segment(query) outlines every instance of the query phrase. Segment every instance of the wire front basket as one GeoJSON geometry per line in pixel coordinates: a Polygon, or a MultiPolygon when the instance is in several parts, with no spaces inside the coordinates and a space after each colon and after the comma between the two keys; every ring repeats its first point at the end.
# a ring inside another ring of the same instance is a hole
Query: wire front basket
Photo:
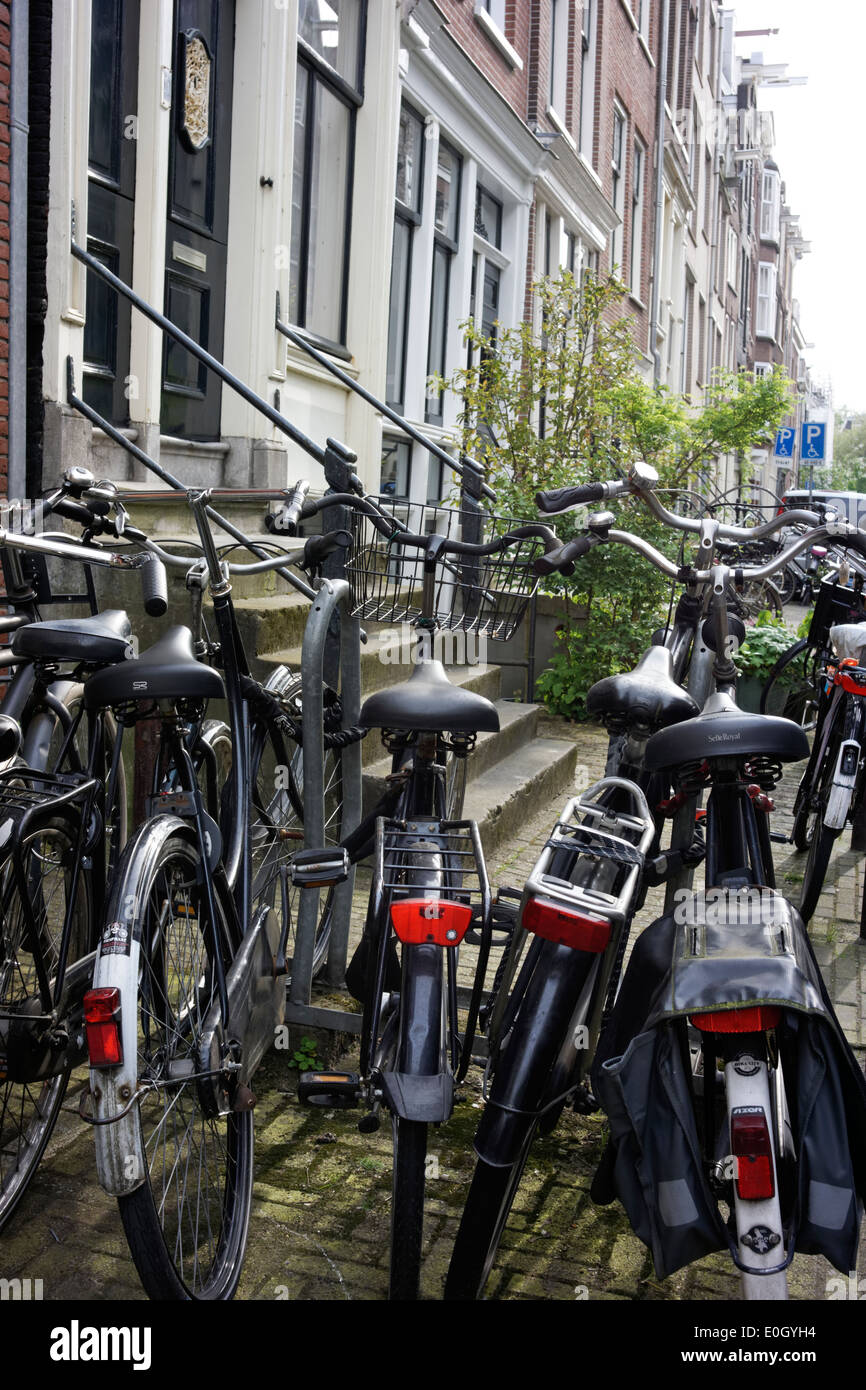
{"type": "MultiPolygon", "coordinates": [[[[492,640],[507,641],[516,631],[539,581],[533,570],[533,561],[544,549],[541,539],[534,537],[514,542],[501,552],[488,556],[448,555],[437,561],[434,589],[434,615],[439,628],[484,634],[492,640]]],[[[352,512],[353,550],[346,567],[353,598],[353,614],[369,621],[411,622],[421,616],[424,569],[424,552],[383,536],[365,515],[352,512]]],[[[478,521],[455,508],[379,499],[380,508],[414,534],[434,534],[455,540],[487,544],[526,522],[485,516],[478,521]]]]}

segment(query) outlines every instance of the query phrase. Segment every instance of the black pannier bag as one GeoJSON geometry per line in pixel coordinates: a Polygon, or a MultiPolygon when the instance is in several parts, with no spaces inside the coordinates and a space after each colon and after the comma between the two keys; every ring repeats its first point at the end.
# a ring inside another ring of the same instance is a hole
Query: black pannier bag
{"type": "Polygon", "coordinates": [[[609,1119],[611,1136],[592,1186],[592,1198],[601,1204],[620,1199],[638,1236],[651,1248],[657,1275],[661,1278],[710,1253],[727,1248],[736,1255],[736,1233],[729,1231],[708,1182],[695,1117],[695,1103],[681,1020],[693,1014],[746,1005],[781,1005],[782,1017],[776,1031],[796,1156],[796,1187],[789,1201],[782,1200],[786,1250],[823,1255],[844,1273],[856,1268],[860,1220],[866,1188],[866,1080],[836,1018],[802,920],[786,900],[768,889],[686,896],[676,909],[650,926],[637,938],[610,1021],[601,1035],[592,1072],[593,1088],[609,1119]]]}

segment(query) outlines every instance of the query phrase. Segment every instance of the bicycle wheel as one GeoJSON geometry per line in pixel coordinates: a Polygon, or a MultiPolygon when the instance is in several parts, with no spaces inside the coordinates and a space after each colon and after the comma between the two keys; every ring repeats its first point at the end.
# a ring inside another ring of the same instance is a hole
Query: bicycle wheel
{"type": "Polygon", "coordinates": [[[198,854],[187,838],[173,834],[156,854],[147,855],[147,827],[131,847],[138,856],[139,869],[128,876],[126,888],[135,901],[140,939],[138,1007],[138,1090],[143,1092],[136,1128],[138,1150],[129,1158],[146,1180],[118,1203],[130,1250],[147,1294],[157,1300],[229,1300],[236,1292],[246,1241],[252,1195],[253,1165],[253,1118],[249,1110],[211,1116],[204,1110],[194,1075],[200,1068],[199,1044],[203,1023],[217,995],[214,950],[219,949],[229,964],[228,917],[214,885],[218,922],[210,922],[198,854]]]}
{"type": "MultiPolygon", "coordinates": [[[[90,931],[90,896],[86,877],[80,874],[74,891],[69,874],[76,846],[75,830],[61,820],[25,838],[22,848],[32,926],[22,903],[19,885],[8,857],[0,868],[0,1012],[23,1013],[34,1006],[41,1013],[33,947],[36,934],[49,979],[58,961],[62,931],[71,893],[75,891],[68,955],[69,965],[83,956],[90,931]]],[[[70,1071],[66,1070],[42,1080],[18,1080],[7,1056],[0,1054],[0,1228],[8,1222],[37,1168],[60,1110],[70,1071]]]]}
{"type": "Polygon", "coordinates": [[[534,1122],[518,1159],[511,1166],[497,1167],[478,1158],[467,1196],[464,1212],[452,1254],[444,1291],[446,1301],[470,1301],[480,1299],[489,1278],[529,1154],[536,1127],[534,1122]]]}
{"type": "MultiPolygon", "coordinates": [[[[291,962],[299,895],[292,889],[289,867],[292,857],[303,848],[303,749],[286,738],[275,725],[260,725],[254,730],[251,750],[252,790],[250,815],[251,833],[251,853],[254,917],[265,904],[282,917],[286,899],[291,919],[286,949],[287,961],[291,962]]],[[[325,845],[334,845],[339,839],[342,802],[341,760],[338,751],[326,750],[324,767],[325,845]]],[[[333,911],[334,891],[331,887],[320,900],[313,956],[313,976],[319,973],[327,958],[333,911]]]]}
{"type": "Polygon", "coordinates": [[[796,678],[791,669],[810,648],[808,640],[803,638],[791,646],[777,661],[770,672],[761,693],[760,710],[761,714],[778,712],[797,721],[807,732],[815,727],[818,704],[818,696],[814,687],[804,672],[796,678]]]}
{"type": "Polygon", "coordinates": [[[836,767],[840,741],[839,732],[832,732],[826,744],[820,767],[816,769],[812,783],[814,791],[804,799],[803,807],[795,822],[795,843],[799,849],[803,844],[808,852],[798,910],[806,923],[810,920],[817,905],[835,842],[842,830],[826,826],[824,820],[836,767]]]}
{"type": "Polygon", "coordinates": [[[446,1280],[445,1299],[462,1300],[480,1299],[492,1268],[535,1136],[540,1127],[546,1134],[555,1126],[573,1083],[580,1059],[574,1042],[575,1026],[590,1016],[594,995],[585,1001],[580,1018],[574,1017],[577,1005],[599,957],[543,941],[531,962],[527,960],[506,1007],[502,1036],[491,1041],[491,1078],[487,1105],[476,1133],[476,1167],[464,1208],[446,1280]]]}
{"type": "Polygon", "coordinates": [[[392,1118],[393,1149],[391,1249],[389,1300],[413,1301],[418,1299],[422,1244],[426,1172],[427,1122],[409,1121],[394,1114],[392,1118]]]}

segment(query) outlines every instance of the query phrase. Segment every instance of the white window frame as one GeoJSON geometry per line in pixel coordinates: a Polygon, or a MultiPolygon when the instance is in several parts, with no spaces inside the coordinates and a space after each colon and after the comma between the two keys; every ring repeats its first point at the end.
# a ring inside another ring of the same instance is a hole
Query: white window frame
{"type": "Polygon", "coordinates": [[[595,103],[596,17],[596,0],[582,0],[579,12],[581,23],[581,50],[580,67],[581,73],[579,143],[579,153],[592,168],[595,103]]]}
{"type": "Polygon", "coordinates": [[[772,374],[774,364],[771,362],[756,362],[754,366],[754,377],[756,381],[772,374]]]}
{"type": "Polygon", "coordinates": [[[762,176],[760,227],[760,239],[778,244],[780,235],[780,201],[781,179],[778,171],[764,169],[762,176]]]}
{"type": "Polygon", "coordinates": [[[549,110],[559,117],[562,127],[566,128],[568,51],[570,0],[551,0],[551,40],[549,110]]]}
{"type": "Polygon", "coordinates": [[[775,340],[777,284],[777,267],[773,262],[761,261],[758,265],[756,336],[775,340]]]}
{"type": "Polygon", "coordinates": [[[643,243],[644,196],[646,177],[646,164],[647,152],[646,147],[639,138],[635,137],[632,148],[631,193],[631,240],[629,256],[629,280],[632,297],[641,300],[641,270],[643,243]]]}
{"type": "Polygon", "coordinates": [[[727,230],[727,283],[736,292],[738,283],[739,267],[739,239],[735,227],[729,223],[727,230]]]}
{"type": "Polygon", "coordinates": [[[611,270],[618,266],[620,278],[625,279],[625,268],[623,264],[624,238],[625,187],[627,167],[628,133],[628,115],[618,102],[614,102],[613,135],[611,150],[612,190],[612,205],[619,218],[619,225],[611,231],[610,248],[610,264],[611,270]],[[619,142],[617,138],[617,127],[621,127],[619,142]]]}

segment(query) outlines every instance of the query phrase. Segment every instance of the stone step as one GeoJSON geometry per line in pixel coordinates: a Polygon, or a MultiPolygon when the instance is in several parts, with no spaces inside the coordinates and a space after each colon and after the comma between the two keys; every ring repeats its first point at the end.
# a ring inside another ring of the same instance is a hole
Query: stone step
{"type": "MultiPolygon", "coordinates": [[[[392,629],[365,627],[367,641],[361,648],[361,678],[362,692],[365,696],[409,678],[413,668],[411,662],[398,659],[409,654],[393,644],[392,629]]],[[[446,649],[444,663],[450,679],[495,701],[500,696],[500,667],[473,661],[448,662],[446,649]]],[[[283,664],[301,670],[303,622],[298,642],[275,646],[261,644],[257,647],[247,640],[248,630],[243,633],[248,653],[258,651],[264,674],[274,664],[283,664]]],[[[259,602],[258,606],[264,624],[268,624],[270,611],[259,602]]],[[[252,605],[246,608],[244,621],[255,621],[255,610],[252,605]]]]}
{"type": "Polygon", "coordinates": [[[536,737],[532,742],[494,764],[468,785],[464,805],[464,817],[478,822],[484,849],[488,854],[507,838],[516,835],[533,816],[549,806],[552,826],[561,808],[559,801],[563,794],[573,790],[578,747],[569,740],[536,737]]]}
{"type": "MultiPolygon", "coordinates": [[[[467,760],[467,783],[479,777],[489,768],[533,741],[536,737],[540,708],[536,706],[498,699],[496,704],[500,720],[499,733],[479,733],[475,746],[467,760]]],[[[368,811],[384,793],[385,779],[391,770],[391,758],[387,754],[371,763],[365,758],[364,791],[364,806],[368,811]]],[[[373,737],[372,732],[364,742],[369,745],[373,737]]]]}

